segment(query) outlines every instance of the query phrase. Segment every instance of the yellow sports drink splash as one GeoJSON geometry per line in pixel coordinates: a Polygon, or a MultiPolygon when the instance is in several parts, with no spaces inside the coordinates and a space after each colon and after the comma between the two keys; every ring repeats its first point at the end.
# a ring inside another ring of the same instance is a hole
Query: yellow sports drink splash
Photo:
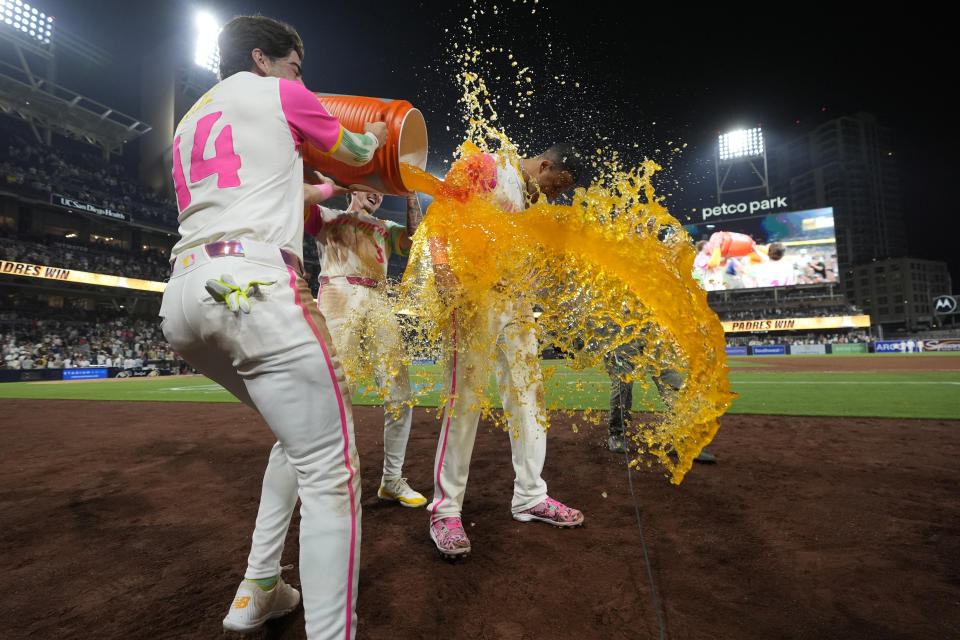
{"type": "Polygon", "coordinates": [[[667,469],[673,482],[679,484],[704,445],[714,437],[721,417],[734,396],[729,392],[722,326],[707,305],[706,294],[692,278],[694,250],[680,225],[656,199],[651,179],[659,167],[651,161],[632,171],[613,171],[586,189],[578,189],[570,206],[539,202],[523,212],[503,212],[473,189],[472,157],[484,152],[469,140],[460,147],[460,155],[443,182],[412,166],[404,166],[404,183],[435,197],[417,234],[404,284],[406,295],[415,290],[424,329],[437,342],[450,327],[445,320],[453,305],[465,316],[490,306],[522,301],[542,310],[536,327],[542,343],[552,343],[573,356],[574,367],[598,366],[606,354],[625,345],[638,345],[623,378],[646,385],[647,373],[655,375],[668,368],[680,372],[685,384],[670,397],[662,423],[636,426],[630,434],[638,449],[632,464],[657,461],[667,469]],[[449,265],[460,281],[460,294],[456,301],[441,299],[430,282],[428,238],[447,238],[449,265]]]}

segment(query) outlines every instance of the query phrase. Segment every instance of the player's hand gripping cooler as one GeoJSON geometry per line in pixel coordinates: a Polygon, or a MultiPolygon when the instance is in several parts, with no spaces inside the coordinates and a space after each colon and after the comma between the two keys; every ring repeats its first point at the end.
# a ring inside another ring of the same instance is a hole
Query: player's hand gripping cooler
{"type": "MultiPolygon", "coordinates": [[[[355,96],[340,96],[317,93],[318,98],[330,114],[337,118],[347,130],[363,133],[365,122],[386,122],[389,137],[385,145],[376,151],[372,161],[360,167],[350,166],[336,161],[330,155],[333,151],[325,153],[308,143],[301,145],[301,155],[305,164],[333,178],[340,184],[361,190],[373,191],[390,195],[404,195],[412,191],[402,180],[400,165],[405,163],[425,170],[427,158],[428,144],[427,130],[422,113],[407,101],[355,96]]],[[[316,178],[311,173],[305,177],[310,183],[315,182],[316,178]]],[[[345,142],[345,137],[338,144],[345,142]]]]}

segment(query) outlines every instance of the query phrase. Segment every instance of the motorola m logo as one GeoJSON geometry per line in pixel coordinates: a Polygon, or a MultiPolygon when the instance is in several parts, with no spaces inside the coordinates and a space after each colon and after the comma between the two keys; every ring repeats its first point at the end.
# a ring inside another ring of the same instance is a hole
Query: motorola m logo
{"type": "Polygon", "coordinates": [[[935,298],[934,305],[934,313],[943,315],[952,314],[957,311],[957,300],[952,296],[942,295],[935,298]]]}

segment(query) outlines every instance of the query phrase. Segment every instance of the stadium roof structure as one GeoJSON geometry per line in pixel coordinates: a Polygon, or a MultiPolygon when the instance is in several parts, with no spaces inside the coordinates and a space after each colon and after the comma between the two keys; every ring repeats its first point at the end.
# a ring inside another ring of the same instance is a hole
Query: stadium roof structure
{"type": "MultiPolygon", "coordinates": [[[[31,67],[30,60],[37,67],[52,68],[53,54],[52,47],[38,46],[11,30],[2,29],[0,33],[0,111],[27,121],[41,144],[49,144],[49,136],[41,136],[41,131],[54,131],[72,138],[80,139],[101,148],[105,156],[122,151],[123,145],[149,132],[153,127],[137,119],[53,82],[53,73],[39,74],[31,67]]],[[[79,52],[83,55],[92,56],[95,52],[79,52]]]]}

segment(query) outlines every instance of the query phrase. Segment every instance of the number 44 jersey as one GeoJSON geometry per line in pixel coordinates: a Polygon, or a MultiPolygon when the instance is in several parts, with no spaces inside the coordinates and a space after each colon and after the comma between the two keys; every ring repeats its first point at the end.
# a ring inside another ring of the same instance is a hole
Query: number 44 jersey
{"type": "MultiPolygon", "coordinates": [[[[223,240],[250,239],[280,247],[302,257],[303,216],[303,165],[298,150],[303,141],[308,141],[323,152],[336,152],[345,133],[340,124],[302,84],[274,77],[262,77],[249,72],[240,72],[229,77],[212,88],[190,109],[177,126],[173,146],[173,175],[179,210],[180,240],[173,249],[174,256],[192,247],[223,240]]],[[[370,159],[357,156],[359,165],[370,159]]]]}

